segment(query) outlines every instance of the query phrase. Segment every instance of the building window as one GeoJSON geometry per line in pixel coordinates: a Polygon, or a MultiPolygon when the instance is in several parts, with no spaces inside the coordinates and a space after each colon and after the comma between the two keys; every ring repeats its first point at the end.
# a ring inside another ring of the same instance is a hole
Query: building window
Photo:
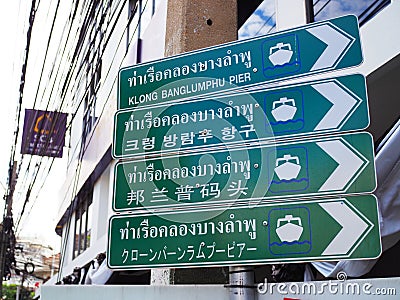
{"type": "Polygon", "coordinates": [[[104,50],[104,43],[105,19],[108,12],[108,6],[104,7],[100,5],[97,1],[91,9],[91,13],[89,14],[90,20],[88,23],[87,44],[81,70],[84,72],[85,80],[84,106],[83,125],[83,146],[85,145],[87,137],[94,127],[95,122],[97,121],[96,112],[96,96],[98,92],[101,80],[102,64],[102,54],[104,50]]]}
{"type": "MultiPolygon", "coordinates": [[[[264,0],[255,10],[248,18],[238,30],[238,37],[240,40],[254,37],[267,34],[272,33],[276,31],[276,17],[275,0],[264,0]]],[[[242,13],[245,14],[245,12],[242,13]]]]}
{"type": "Polygon", "coordinates": [[[384,7],[390,3],[390,0],[362,0],[358,1],[338,0],[313,0],[313,4],[314,20],[319,21],[341,16],[343,15],[352,14],[358,16],[360,25],[364,24],[364,23],[370,19],[378,12],[384,7]]]}
{"type": "Polygon", "coordinates": [[[130,43],[131,43],[134,35],[136,34],[136,39],[139,35],[137,30],[139,25],[140,25],[137,19],[138,19],[138,14],[137,14],[139,7],[139,1],[137,0],[129,0],[128,5],[128,15],[126,41],[126,50],[128,51],[130,43]],[[134,17],[137,18],[133,22],[134,17]]]}
{"type": "Polygon", "coordinates": [[[82,192],[78,197],[78,203],[77,207],[75,211],[75,218],[74,241],[73,258],[75,258],[85,251],[86,249],[90,247],[91,240],[92,226],[92,201],[93,189],[82,192]]]}
{"type": "Polygon", "coordinates": [[[138,0],[129,0],[129,6],[128,19],[128,23],[130,23],[138,8],[139,2],[138,0]]]}

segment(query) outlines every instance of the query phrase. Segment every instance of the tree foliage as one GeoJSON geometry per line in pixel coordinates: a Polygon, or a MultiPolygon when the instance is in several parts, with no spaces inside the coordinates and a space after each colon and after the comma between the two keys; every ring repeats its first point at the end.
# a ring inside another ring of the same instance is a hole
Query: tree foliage
{"type": "MultiPolygon", "coordinates": [[[[3,297],[7,297],[3,299],[7,299],[12,300],[16,299],[17,287],[20,285],[12,284],[8,284],[10,285],[3,284],[3,297]]],[[[20,295],[20,299],[18,300],[32,300],[34,295],[34,293],[30,291],[25,287],[24,286],[21,290],[20,295]]]]}

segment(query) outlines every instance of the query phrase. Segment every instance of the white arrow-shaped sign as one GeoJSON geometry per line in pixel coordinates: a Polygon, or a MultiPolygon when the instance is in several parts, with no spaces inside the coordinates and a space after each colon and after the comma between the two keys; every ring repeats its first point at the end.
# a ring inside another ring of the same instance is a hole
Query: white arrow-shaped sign
{"type": "Polygon", "coordinates": [[[345,186],[352,182],[365,167],[369,163],[359,152],[357,156],[356,153],[358,151],[354,149],[350,149],[351,145],[345,145],[341,139],[318,142],[316,144],[330,156],[338,163],[338,165],[319,190],[320,192],[325,191],[332,191],[343,190],[345,186]]]}
{"type": "Polygon", "coordinates": [[[342,228],[339,232],[326,248],[321,255],[334,255],[347,254],[350,250],[360,238],[369,226],[366,222],[357,215],[352,209],[348,207],[344,201],[337,202],[319,203],[320,206],[340,224],[342,228]]]}
{"type": "Polygon", "coordinates": [[[360,99],[356,99],[345,90],[336,83],[334,82],[323,82],[325,83],[313,84],[312,87],[320,93],[325,98],[332,103],[332,106],[322,119],[317,125],[314,129],[316,131],[330,129],[340,129],[343,119],[350,117],[351,114],[356,108],[361,101],[360,99]]]}
{"type": "Polygon", "coordinates": [[[319,26],[316,26],[306,30],[327,45],[327,46],[312,67],[310,71],[320,70],[322,69],[334,67],[337,64],[347,51],[355,40],[355,39],[349,36],[337,28],[332,27],[333,25],[324,24],[319,26]]]}

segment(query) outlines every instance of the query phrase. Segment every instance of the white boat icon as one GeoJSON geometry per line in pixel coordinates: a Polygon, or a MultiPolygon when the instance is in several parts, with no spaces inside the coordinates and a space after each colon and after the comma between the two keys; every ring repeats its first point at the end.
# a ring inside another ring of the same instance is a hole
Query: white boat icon
{"type": "Polygon", "coordinates": [[[298,175],[301,169],[301,167],[299,163],[299,159],[297,156],[293,156],[293,158],[290,154],[286,154],[282,157],[277,159],[276,161],[275,168],[274,170],[280,180],[289,180],[297,178],[298,175]]]}
{"type": "Polygon", "coordinates": [[[293,215],[285,215],[285,217],[283,218],[279,218],[277,221],[277,227],[276,232],[282,243],[283,242],[290,242],[297,241],[299,240],[301,236],[303,231],[302,222],[300,217],[293,217],[293,215]]]}
{"type": "Polygon", "coordinates": [[[293,52],[290,44],[280,42],[276,44],[276,46],[271,47],[269,53],[269,59],[272,63],[274,66],[283,65],[289,62],[293,54],[293,52]]]}
{"type": "Polygon", "coordinates": [[[272,104],[272,110],[271,112],[276,121],[287,121],[293,119],[294,116],[297,110],[297,108],[294,99],[288,99],[287,97],[283,97],[278,100],[274,101],[272,104]]]}

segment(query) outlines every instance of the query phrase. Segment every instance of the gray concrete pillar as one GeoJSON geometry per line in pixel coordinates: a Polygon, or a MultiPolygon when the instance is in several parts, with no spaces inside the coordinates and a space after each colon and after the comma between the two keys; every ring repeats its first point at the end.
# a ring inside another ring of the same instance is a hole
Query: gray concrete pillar
{"type": "MultiPolygon", "coordinates": [[[[237,40],[237,0],[168,0],[165,43],[165,56],[170,56],[190,51],[237,40]]],[[[151,271],[151,285],[163,285],[177,283],[189,284],[194,283],[203,282],[204,277],[214,283],[224,283],[223,268],[218,268],[213,270],[209,268],[195,268],[188,273],[186,269],[155,269],[151,271]]]]}
{"type": "Polygon", "coordinates": [[[167,10],[166,34],[165,43],[165,56],[169,56],[197,49],[233,41],[237,39],[237,0],[204,0],[200,1],[192,0],[169,0],[167,10]]]}

